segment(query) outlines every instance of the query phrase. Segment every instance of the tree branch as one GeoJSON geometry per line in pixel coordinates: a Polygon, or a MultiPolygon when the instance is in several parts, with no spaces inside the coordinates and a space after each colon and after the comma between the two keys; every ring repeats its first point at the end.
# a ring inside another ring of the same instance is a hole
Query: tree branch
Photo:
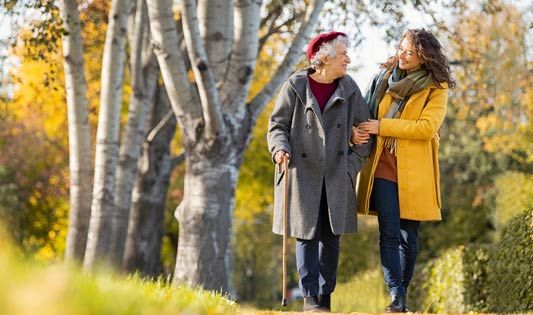
{"type": "MultiPolygon", "coordinates": [[[[154,51],[159,63],[164,82],[172,107],[177,118],[183,117],[186,121],[202,118],[202,110],[200,106],[197,106],[197,99],[191,90],[191,86],[188,80],[187,74],[183,60],[184,60],[180,48],[180,41],[173,16],[172,3],[170,0],[147,0],[147,4],[154,51]]],[[[194,126],[182,127],[186,129],[194,126]]],[[[180,119],[177,120],[181,123],[180,119]]]]}
{"type": "Polygon", "coordinates": [[[220,108],[220,98],[215,83],[212,71],[209,65],[204,47],[201,40],[196,9],[196,0],[182,0],[182,13],[184,17],[182,22],[189,58],[191,62],[193,71],[195,75],[203,111],[203,115],[205,123],[205,136],[211,139],[215,138],[220,134],[224,134],[224,125],[220,108]]]}
{"type": "Polygon", "coordinates": [[[235,32],[231,58],[226,78],[223,84],[221,95],[223,110],[229,112],[237,112],[240,108],[244,100],[247,95],[255,67],[258,50],[257,51],[258,43],[257,35],[259,30],[261,1],[253,0],[235,0],[234,17],[235,32]]]}
{"type": "Polygon", "coordinates": [[[276,26],[275,20],[273,20],[269,27],[269,29],[266,34],[261,37],[260,36],[259,43],[258,53],[259,55],[262,49],[263,49],[264,45],[271,36],[275,34],[280,33],[281,28],[293,22],[302,17],[302,13],[297,13],[292,16],[288,19],[282,23],[276,26]]]}
{"type": "Polygon", "coordinates": [[[248,106],[250,107],[248,112],[251,116],[252,125],[254,125],[257,118],[267,103],[273,96],[278,87],[285,81],[298,61],[299,55],[306,42],[309,35],[317,20],[322,7],[325,1],[323,0],[313,0],[307,10],[299,31],[293,41],[293,43],[283,61],[272,78],[253,99],[248,106]]]}
{"type": "Polygon", "coordinates": [[[169,110],[165,115],[158,123],[148,134],[145,141],[150,144],[153,140],[166,124],[174,116],[172,110],[169,110]]]}
{"type": "Polygon", "coordinates": [[[260,25],[260,29],[264,28],[270,21],[271,26],[274,22],[281,14],[283,6],[282,7],[281,3],[277,3],[274,7],[274,8],[269,9],[266,16],[261,20],[260,25]]]}

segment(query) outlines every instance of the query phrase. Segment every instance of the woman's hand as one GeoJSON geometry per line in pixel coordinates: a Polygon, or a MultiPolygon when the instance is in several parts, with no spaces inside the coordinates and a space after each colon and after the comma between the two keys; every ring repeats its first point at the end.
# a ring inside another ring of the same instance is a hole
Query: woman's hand
{"type": "Polygon", "coordinates": [[[350,142],[355,145],[359,145],[367,143],[369,138],[370,138],[370,134],[357,127],[352,126],[352,131],[351,135],[350,142]]]}
{"type": "Polygon", "coordinates": [[[380,124],[379,120],[370,119],[366,122],[362,122],[362,123],[358,125],[358,128],[362,129],[363,131],[368,133],[371,134],[375,134],[375,135],[379,134],[379,124],[380,124]]]}

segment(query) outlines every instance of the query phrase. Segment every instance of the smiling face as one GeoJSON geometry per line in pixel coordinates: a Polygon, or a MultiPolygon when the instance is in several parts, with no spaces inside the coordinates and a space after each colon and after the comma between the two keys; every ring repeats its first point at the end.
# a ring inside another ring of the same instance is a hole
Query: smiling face
{"type": "Polygon", "coordinates": [[[407,36],[405,36],[399,46],[397,54],[398,58],[399,66],[400,69],[405,70],[409,72],[419,69],[423,63],[422,59],[416,52],[415,48],[410,41],[407,36]]]}
{"type": "Polygon", "coordinates": [[[335,56],[333,57],[325,58],[324,63],[324,67],[335,79],[340,78],[345,76],[347,72],[347,67],[351,61],[348,55],[347,50],[347,46],[343,43],[339,43],[335,45],[335,56]]]}

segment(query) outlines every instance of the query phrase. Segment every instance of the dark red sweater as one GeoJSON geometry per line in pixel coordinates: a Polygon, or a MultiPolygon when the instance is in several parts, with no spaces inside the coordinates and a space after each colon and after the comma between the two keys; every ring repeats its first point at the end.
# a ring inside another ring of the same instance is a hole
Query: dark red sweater
{"type": "Polygon", "coordinates": [[[331,83],[320,83],[314,80],[309,76],[309,82],[311,91],[315,97],[322,112],[323,111],[328,101],[335,91],[338,84],[337,80],[331,83]]]}

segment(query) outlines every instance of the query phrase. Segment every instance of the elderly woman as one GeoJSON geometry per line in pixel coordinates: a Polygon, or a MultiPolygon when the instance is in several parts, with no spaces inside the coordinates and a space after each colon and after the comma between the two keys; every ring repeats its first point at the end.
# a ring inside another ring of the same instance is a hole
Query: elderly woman
{"type": "MultiPolygon", "coordinates": [[[[355,179],[365,157],[370,154],[371,143],[349,146],[351,127],[369,119],[369,111],[357,85],[345,72],[350,61],[347,54],[348,42],[346,35],[337,31],[318,35],[308,45],[307,56],[312,67],[295,72],[282,87],[270,119],[267,137],[269,149],[275,163],[281,163],[284,158],[289,158],[289,192],[288,235],[296,238],[296,260],[299,277],[299,284],[304,296],[304,311],[330,311],[330,294],[335,290],[339,250],[339,235],[355,232],[357,227],[355,203],[355,179]]],[[[282,217],[283,173],[275,173],[275,197],[273,233],[283,234],[282,217]]]]}
{"type": "Polygon", "coordinates": [[[364,213],[377,214],[380,234],[380,254],[384,278],[391,294],[391,304],[386,308],[387,312],[407,312],[406,292],[413,274],[418,250],[418,229],[421,221],[441,220],[438,157],[438,131],[445,117],[448,91],[448,87],[453,87],[455,83],[451,76],[449,64],[442,51],[442,47],[434,35],[423,29],[409,29],[402,38],[396,54],[383,64],[381,69],[374,79],[365,97],[368,102],[373,118],[354,129],[352,141],[356,143],[363,143],[372,135],[377,135],[376,145],[370,157],[361,172],[357,195],[358,210],[364,213]]]}

